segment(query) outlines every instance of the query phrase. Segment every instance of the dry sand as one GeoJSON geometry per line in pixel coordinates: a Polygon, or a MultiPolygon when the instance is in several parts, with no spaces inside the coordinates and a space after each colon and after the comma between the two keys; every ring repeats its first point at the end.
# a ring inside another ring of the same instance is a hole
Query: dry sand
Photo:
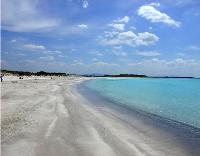
{"type": "Polygon", "coordinates": [[[14,81],[3,82],[1,88],[2,94],[1,98],[2,102],[1,109],[1,130],[2,156],[184,156],[195,155],[182,146],[179,140],[173,139],[172,135],[134,119],[130,119],[125,114],[116,112],[109,108],[94,106],[79,93],[75,86],[86,78],[71,78],[61,79],[53,79],[14,81]]]}

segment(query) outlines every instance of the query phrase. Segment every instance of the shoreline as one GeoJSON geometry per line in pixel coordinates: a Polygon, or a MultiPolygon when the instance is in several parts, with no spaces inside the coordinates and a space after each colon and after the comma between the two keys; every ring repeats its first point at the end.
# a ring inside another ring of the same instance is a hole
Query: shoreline
{"type": "Polygon", "coordinates": [[[92,105],[96,102],[96,106],[105,107],[109,108],[110,110],[115,111],[120,114],[126,114],[126,118],[127,120],[131,120],[135,118],[141,122],[142,122],[156,129],[158,128],[160,130],[167,133],[170,133],[187,145],[186,148],[191,148],[192,152],[195,150],[197,154],[200,153],[200,128],[189,124],[170,119],[154,114],[137,109],[138,108],[128,106],[121,103],[120,102],[110,98],[104,96],[100,93],[87,87],[84,83],[86,83],[86,81],[78,85],[78,90],[85,98],[89,100],[92,105]]]}
{"type": "Polygon", "coordinates": [[[142,116],[144,116],[148,118],[152,118],[154,120],[160,120],[169,124],[174,125],[180,125],[180,127],[185,127],[187,129],[192,129],[198,133],[200,134],[200,127],[195,126],[190,124],[179,121],[178,121],[168,118],[154,114],[138,109],[133,106],[129,106],[114,99],[107,97],[106,97],[102,94],[97,91],[90,88],[85,85],[86,81],[90,81],[88,80],[87,80],[80,84],[79,85],[78,89],[80,93],[84,95],[88,100],[90,100],[94,99],[89,97],[93,97],[93,96],[102,101],[101,103],[107,102],[113,108],[115,106],[119,108],[119,112],[121,108],[122,109],[133,111],[132,112],[132,113],[136,113],[142,116]],[[89,95],[92,94],[92,96],[89,95]],[[90,93],[87,93],[88,92],[90,93]]]}
{"type": "MultiPolygon", "coordinates": [[[[2,84],[2,124],[1,122],[2,130],[2,155],[12,156],[21,155],[19,156],[27,155],[31,156],[35,155],[39,156],[46,155],[52,156],[56,155],[85,156],[104,156],[119,156],[123,155],[130,156],[134,155],[139,156],[147,155],[158,156],[172,155],[181,156],[196,156],[199,154],[197,149],[193,146],[193,150],[189,145],[184,144],[170,133],[164,131],[159,127],[160,123],[158,121],[157,125],[152,125],[144,120],[137,118],[130,117],[127,111],[121,110],[123,112],[119,112],[115,109],[110,109],[109,107],[105,107],[105,103],[101,105],[89,99],[81,93],[78,87],[80,83],[88,79],[84,78],[64,78],[66,79],[42,80],[17,81],[17,83],[7,82],[2,84]]],[[[99,98],[98,102],[102,102],[99,98]]]]}

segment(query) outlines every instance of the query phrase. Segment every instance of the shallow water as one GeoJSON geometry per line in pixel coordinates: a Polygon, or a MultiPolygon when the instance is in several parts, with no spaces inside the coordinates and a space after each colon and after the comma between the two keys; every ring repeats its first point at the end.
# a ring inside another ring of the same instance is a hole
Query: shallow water
{"type": "Polygon", "coordinates": [[[170,78],[166,79],[162,78],[123,78],[109,79],[103,78],[101,79],[92,80],[86,82],[86,86],[91,89],[96,91],[107,98],[118,102],[128,107],[137,109],[153,114],[170,119],[188,124],[200,128],[200,79],[176,79],[170,78]]]}

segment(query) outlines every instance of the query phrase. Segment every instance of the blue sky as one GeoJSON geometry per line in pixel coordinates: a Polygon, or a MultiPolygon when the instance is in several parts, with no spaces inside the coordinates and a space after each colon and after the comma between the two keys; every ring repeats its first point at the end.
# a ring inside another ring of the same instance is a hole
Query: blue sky
{"type": "Polygon", "coordinates": [[[99,73],[112,74],[125,73],[144,74],[158,76],[168,75],[171,76],[200,76],[200,0],[170,0],[166,1],[136,0],[58,0],[54,1],[50,0],[2,0],[1,38],[1,65],[3,69],[33,71],[43,71],[75,73],[81,74],[90,73],[99,73]]]}

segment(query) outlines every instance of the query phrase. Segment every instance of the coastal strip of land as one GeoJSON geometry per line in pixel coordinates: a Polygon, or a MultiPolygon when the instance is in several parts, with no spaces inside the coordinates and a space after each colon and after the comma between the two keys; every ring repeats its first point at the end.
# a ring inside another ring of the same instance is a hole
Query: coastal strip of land
{"type": "Polygon", "coordinates": [[[116,111],[108,107],[99,106],[88,101],[83,95],[78,92],[77,87],[81,82],[91,78],[75,77],[61,77],[57,78],[48,78],[15,80],[10,79],[1,84],[1,148],[2,156],[42,156],[46,155],[51,156],[101,156],[183,156],[197,156],[198,153],[188,149],[185,144],[180,141],[174,134],[168,133],[156,127],[147,124],[141,120],[127,117],[127,115],[116,111]]]}

